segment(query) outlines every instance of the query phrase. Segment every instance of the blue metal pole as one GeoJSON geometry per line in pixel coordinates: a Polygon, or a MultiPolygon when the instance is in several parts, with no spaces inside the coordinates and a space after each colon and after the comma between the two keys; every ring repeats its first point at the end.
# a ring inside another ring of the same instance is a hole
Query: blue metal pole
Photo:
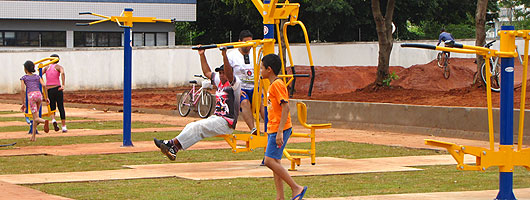
{"type": "MultiPolygon", "coordinates": [[[[500,145],[513,145],[513,114],[514,110],[513,105],[514,101],[513,97],[514,79],[514,58],[512,57],[510,58],[501,58],[501,89],[500,93],[501,97],[500,102],[500,145]]],[[[513,190],[513,172],[500,172],[499,179],[499,192],[496,199],[501,200],[512,200],[516,199],[513,190]]],[[[502,26],[500,31],[507,30],[514,30],[514,26],[502,26]]]]}
{"type": "MultiPolygon", "coordinates": [[[[42,107],[43,106],[39,107],[39,116],[41,119],[42,115],[42,107]]],[[[39,68],[39,75],[41,79],[42,77],[42,68],[39,68]]],[[[39,89],[41,92],[42,95],[43,93],[42,88],[44,87],[39,83],[39,89]]],[[[45,99],[44,100],[45,102],[45,99]]]]}
{"type": "MultiPolygon", "coordinates": [[[[133,146],[131,138],[131,102],[132,94],[131,96],[132,88],[132,58],[131,35],[131,27],[125,27],[124,30],[124,76],[123,107],[123,146],[133,146]]],[[[132,8],[126,8],[125,11],[132,11],[132,8]]]]}

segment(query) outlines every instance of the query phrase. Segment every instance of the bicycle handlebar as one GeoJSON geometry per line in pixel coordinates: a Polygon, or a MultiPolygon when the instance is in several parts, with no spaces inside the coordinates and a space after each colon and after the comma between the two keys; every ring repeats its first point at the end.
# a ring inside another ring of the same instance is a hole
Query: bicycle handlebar
{"type": "Polygon", "coordinates": [[[484,46],[484,47],[489,48],[493,45],[494,42],[496,42],[496,40],[494,40],[490,42],[485,45],[484,46]]]}

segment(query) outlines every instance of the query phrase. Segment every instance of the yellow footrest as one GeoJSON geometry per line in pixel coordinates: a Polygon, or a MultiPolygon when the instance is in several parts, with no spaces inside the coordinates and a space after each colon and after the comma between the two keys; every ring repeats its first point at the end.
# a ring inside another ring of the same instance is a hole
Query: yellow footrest
{"type": "Polygon", "coordinates": [[[299,137],[310,138],[311,136],[311,134],[309,133],[293,133],[292,132],[291,137],[299,137]]]}
{"type": "Polygon", "coordinates": [[[311,152],[310,150],[302,149],[287,149],[285,150],[289,153],[305,154],[310,154],[311,152]]]}
{"type": "Polygon", "coordinates": [[[310,156],[291,156],[291,158],[296,159],[310,158],[310,156]]]}

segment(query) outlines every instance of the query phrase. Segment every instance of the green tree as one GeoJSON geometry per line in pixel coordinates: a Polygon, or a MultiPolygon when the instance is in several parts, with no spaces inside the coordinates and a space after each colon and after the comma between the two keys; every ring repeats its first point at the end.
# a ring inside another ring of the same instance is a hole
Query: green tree
{"type": "Polygon", "coordinates": [[[372,0],[372,12],[374,20],[376,25],[379,47],[378,65],[377,70],[377,74],[375,82],[375,89],[385,86],[383,81],[389,76],[389,61],[393,43],[392,30],[391,26],[394,13],[395,0],[388,0],[386,6],[384,7],[385,11],[385,15],[382,14],[381,8],[379,0],[372,0]]]}

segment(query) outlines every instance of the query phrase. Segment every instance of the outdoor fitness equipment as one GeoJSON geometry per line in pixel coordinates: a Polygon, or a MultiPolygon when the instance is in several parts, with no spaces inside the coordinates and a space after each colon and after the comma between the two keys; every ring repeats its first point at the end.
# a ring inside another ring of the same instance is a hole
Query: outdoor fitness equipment
{"type": "Polygon", "coordinates": [[[453,45],[457,48],[438,47],[433,45],[419,44],[402,44],[401,47],[413,47],[461,53],[471,53],[483,56],[485,60],[487,69],[490,69],[490,58],[497,56],[501,57],[501,73],[500,126],[500,142],[497,152],[494,146],[494,136],[491,93],[491,75],[490,70],[486,70],[488,117],[489,138],[490,148],[474,147],[427,139],[424,144],[446,148],[457,162],[457,169],[462,170],[484,171],[491,166],[499,166],[499,192],[496,199],[509,200],[516,199],[513,190],[513,170],[514,166],[522,166],[530,171],[530,148],[522,149],[525,105],[526,87],[528,60],[528,52],[530,36],[530,30],[521,30],[515,31],[513,26],[503,26],[499,32],[500,38],[500,51],[495,50],[482,47],[458,44],[453,45]],[[514,57],[518,56],[515,45],[515,37],[520,37],[525,40],[523,70],[523,75],[519,124],[518,141],[517,150],[513,145],[513,87],[514,57]],[[476,163],[473,165],[464,164],[464,154],[468,154],[476,157],[476,163]]]}
{"type": "MultiPolygon", "coordinates": [[[[278,3],[278,0],[251,0],[263,18],[264,30],[264,40],[253,40],[245,42],[237,42],[218,44],[207,45],[199,47],[192,47],[193,50],[215,48],[226,49],[246,47],[252,47],[253,51],[254,73],[254,89],[252,105],[254,119],[256,120],[256,124],[259,125],[261,98],[267,99],[267,92],[270,82],[266,79],[260,79],[260,58],[257,58],[256,49],[260,45],[259,55],[265,55],[273,53],[276,40],[274,38],[275,29],[276,27],[279,49],[279,56],[283,57],[281,42],[282,38],[280,32],[280,20],[285,19],[290,20],[283,25],[283,40],[285,42],[293,75],[287,75],[285,69],[286,63],[282,62],[282,69],[279,77],[284,79],[287,84],[294,83],[295,77],[309,77],[309,75],[303,74],[295,74],[292,56],[287,38],[287,26],[293,26],[300,25],[303,31],[310,65],[312,74],[308,96],[311,96],[315,73],[314,67],[307,31],[303,23],[298,20],[299,9],[300,5],[297,3],[291,3],[287,0],[283,3],[278,3]]],[[[259,147],[266,147],[267,143],[267,135],[263,136],[259,135],[243,134],[231,134],[222,136],[232,148],[232,152],[236,153],[247,151],[252,151],[259,147]],[[237,140],[246,142],[246,146],[237,146],[237,140]]],[[[286,155],[284,150],[284,155],[293,162],[294,158],[288,154],[286,155]]],[[[291,137],[296,137],[299,135],[294,133],[291,137]]],[[[257,126],[258,132],[260,134],[260,127],[257,126]]],[[[267,119],[265,119],[265,124],[267,123],[267,119]]],[[[300,163],[298,158],[298,164],[300,163]]]]}
{"type": "MultiPolygon", "coordinates": [[[[36,65],[38,64],[39,75],[41,79],[43,74],[41,69],[51,64],[59,62],[59,58],[55,57],[48,57],[42,59],[35,62],[33,63],[36,65]]],[[[26,98],[26,109],[24,114],[25,116],[26,122],[30,125],[29,129],[29,133],[31,133],[33,124],[33,120],[31,120],[33,117],[31,112],[29,103],[28,98],[28,94],[26,90],[25,100],[26,98]]],[[[47,113],[42,113],[42,108],[43,107],[39,108],[39,117],[48,117],[52,115],[57,111],[55,110],[51,110],[50,106],[51,105],[47,104],[47,113]]],[[[46,90],[46,89],[44,85],[40,85],[40,90],[42,94],[43,94],[43,99],[47,99],[48,98],[45,92],[41,91],[46,90]]]]}
{"type": "Polygon", "coordinates": [[[120,16],[112,16],[110,17],[102,15],[89,12],[82,12],[78,14],[83,15],[92,15],[100,17],[104,19],[88,23],[78,23],[75,25],[82,26],[87,26],[108,21],[112,21],[117,23],[121,28],[124,28],[124,85],[124,89],[123,118],[123,146],[133,146],[131,139],[131,106],[132,64],[132,40],[131,28],[133,27],[133,23],[137,22],[148,23],[164,22],[165,23],[173,23],[175,20],[167,19],[157,19],[154,17],[133,17],[133,8],[125,8],[120,16]]]}

